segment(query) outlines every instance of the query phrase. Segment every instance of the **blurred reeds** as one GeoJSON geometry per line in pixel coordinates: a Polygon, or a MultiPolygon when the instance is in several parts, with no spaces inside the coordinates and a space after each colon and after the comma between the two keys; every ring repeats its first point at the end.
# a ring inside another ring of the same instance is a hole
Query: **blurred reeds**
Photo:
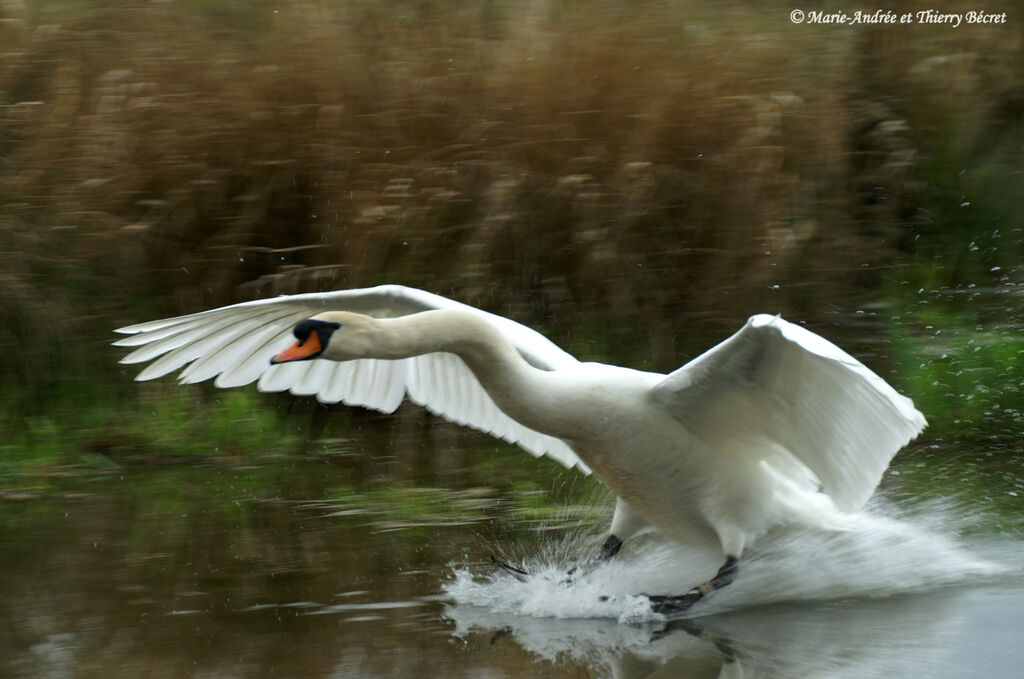
{"type": "Polygon", "coordinates": [[[1007,238],[967,269],[917,274],[935,284],[957,284],[998,266],[1019,280],[1021,191],[1019,173],[1024,126],[1023,23],[955,31],[904,27],[848,29],[791,25],[785,7],[749,2],[465,3],[197,2],[179,3],[3,4],[0,28],[0,366],[6,383],[32,394],[64,381],[110,375],[114,360],[104,342],[119,324],[269,295],[397,282],[423,287],[535,324],[582,355],[668,371],[755,311],[794,312],[819,328],[876,301],[896,267],[939,255],[990,230],[987,219],[1002,218],[1007,238]],[[967,181],[977,188],[971,223],[957,222],[967,181]]]}

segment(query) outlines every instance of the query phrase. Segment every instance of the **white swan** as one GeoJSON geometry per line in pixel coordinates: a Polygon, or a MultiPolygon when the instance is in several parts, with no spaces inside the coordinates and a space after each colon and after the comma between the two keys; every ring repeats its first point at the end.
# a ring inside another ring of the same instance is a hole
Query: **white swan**
{"type": "Polygon", "coordinates": [[[650,597],[657,611],[676,612],[732,580],[745,546],[777,524],[821,521],[823,515],[859,509],[870,496],[893,455],[927,425],[921,413],[877,375],[827,340],[776,316],[754,315],[737,333],[669,375],[578,361],[529,327],[431,293],[396,285],[373,288],[276,297],[121,328],[117,346],[138,346],[121,363],[153,362],[135,378],[148,381],[187,365],[178,378],[184,384],[215,378],[217,387],[241,386],[257,380],[260,391],[282,391],[393,412],[406,395],[439,416],[486,432],[600,478],[619,496],[601,558],[613,557],[624,540],[649,524],[681,542],[719,544],[727,561],[714,577],[682,596],[650,597]],[[285,350],[291,334],[297,341],[285,350]]]}

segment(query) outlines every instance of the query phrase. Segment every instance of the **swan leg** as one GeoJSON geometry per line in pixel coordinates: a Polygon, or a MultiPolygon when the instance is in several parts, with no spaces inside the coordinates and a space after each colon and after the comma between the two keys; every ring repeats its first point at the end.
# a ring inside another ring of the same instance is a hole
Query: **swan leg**
{"type": "Polygon", "coordinates": [[[588,560],[587,564],[591,569],[604,562],[609,560],[618,554],[625,540],[639,532],[649,524],[638,514],[621,498],[617,498],[615,510],[607,538],[602,544],[597,555],[588,560]]]}
{"type": "Polygon", "coordinates": [[[646,595],[650,601],[653,612],[667,615],[674,615],[684,612],[708,594],[729,584],[735,579],[738,569],[738,558],[728,554],[726,560],[713,578],[693,588],[682,595],[646,595]]]}
{"type": "Polygon", "coordinates": [[[587,575],[603,563],[614,557],[620,550],[623,544],[623,540],[613,534],[609,534],[599,549],[598,553],[586,559],[582,564],[575,566],[566,572],[567,577],[563,580],[563,584],[573,584],[573,576],[580,576],[587,575]]]}
{"type": "Polygon", "coordinates": [[[566,584],[571,584],[573,576],[586,575],[618,554],[626,540],[648,526],[648,522],[638,514],[621,498],[617,498],[616,505],[608,535],[595,555],[588,558],[581,564],[570,569],[567,573],[566,584]]]}
{"type": "MultiPolygon", "coordinates": [[[[574,576],[586,575],[602,564],[617,555],[621,549],[626,539],[640,531],[649,524],[625,502],[621,498],[617,498],[616,506],[609,533],[596,554],[588,558],[581,564],[570,569],[566,574],[563,584],[572,584],[574,576]]],[[[514,566],[492,555],[491,560],[494,565],[524,582],[530,577],[530,573],[514,566]]]]}
{"type": "Polygon", "coordinates": [[[609,534],[601,546],[596,559],[600,562],[606,561],[614,557],[620,550],[624,541],[614,534],[609,534]]]}

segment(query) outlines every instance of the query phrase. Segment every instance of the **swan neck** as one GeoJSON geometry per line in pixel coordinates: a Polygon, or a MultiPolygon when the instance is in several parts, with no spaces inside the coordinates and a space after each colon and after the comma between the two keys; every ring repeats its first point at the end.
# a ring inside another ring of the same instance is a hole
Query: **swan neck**
{"type": "Polygon", "coordinates": [[[505,414],[531,429],[554,436],[564,437],[567,433],[554,414],[558,412],[558,383],[554,373],[536,368],[529,364],[510,341],[490,322],[473,314],[458,310],[433,310],[393,319],[381,319],[382,343],[395,359],[436,352],[450,352],[462,359],[494,402],[505,414]]]}
{"type": "Polygon", "coordinates": [[[486,371],[495,363],[521,363],[523,367],[530,367],[510,342],[487,321],[465,312],[456,310],[431,310],[396,318],[379,320],[378,346],[383,358],[404,358],[435,352],[446,352],[456,354],[474,369],[474,364],[486,371]]]}

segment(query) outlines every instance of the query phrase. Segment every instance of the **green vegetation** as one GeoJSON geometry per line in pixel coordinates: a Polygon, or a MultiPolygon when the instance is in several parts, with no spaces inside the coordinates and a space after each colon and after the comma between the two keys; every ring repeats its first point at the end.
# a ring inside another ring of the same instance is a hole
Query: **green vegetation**
{"type": "MultiPolygon", "coordinates": [[[[118,325],[269,295],[397,282],[433,289],[534,325],[583,357],[667,371],[724,336],[753,311],[782,312],[848,346],[921,405],[931,423],[925,440],[956,438],[1008,442],[1020,432],[1023,382],[1020,293],[1024,246],[1024,185],[1020,176],[1024,122],[1024,44],[1007,26],[863,28],[791,25],[787,8],[750,2],[617,3],[476,3],[232,2],[134,3],[98,0],[87,3],[38,2],[0,19],[0,345],[0,474],[17,486],[45,485],[54,468],[103,469],[142,460],[255,459],[309,452],[331,458],[329,445],[309,441],[391,430],[392,422],[345,414],[324,425],[327,409],[282,395],[134,383],[109,340],[118,325]]],[[[433,440],[422,417],[398,447],[452,449],[451,439],[433,440]]],[[[467,471],[492,464],[471,438],[467,471]]]]}
{"type": "Polygon", "coordinates": [[[289,423],[251,391],[204,393],[200,389],[163,385],[142,393],[139,402],[128,404],[124,400],[98,397],[91,407],[73,397],[49,404],[50,412],[19,416],[6,412],[0,420],[0,426],[7,435],[0,445],[0,477],[9,472],[40,473],[37,482],[47,485],[48,473],[61,465],[77,464],[100,471],[115,469],[125,464],[145,463],[149,460],[195,462],[212,457],[243,458],[255,450],[257,458],[294,453],[302,449],[302,440],[294,423],[289,423]]]}
{"type": "Polygon", "coordinates": [[[907,325],[902,323],[903,333],[894,333],[894,352],[903,352],[900,363],[910,368],[902,379],[907,393],[914,394],[916,405],[925,412],[942,415],[938,423],[938,435],[984,441],[1015,442],[1024,425],[1022,393],[1024,389],[1024,338],[1017,327],[973,325],[968,326],[963,316],[958,316],[945,307],[933,303],[913,316],[911,323],[922,336],[930,335],[931,339],[924,345],[907,332],[907,325]]]}

